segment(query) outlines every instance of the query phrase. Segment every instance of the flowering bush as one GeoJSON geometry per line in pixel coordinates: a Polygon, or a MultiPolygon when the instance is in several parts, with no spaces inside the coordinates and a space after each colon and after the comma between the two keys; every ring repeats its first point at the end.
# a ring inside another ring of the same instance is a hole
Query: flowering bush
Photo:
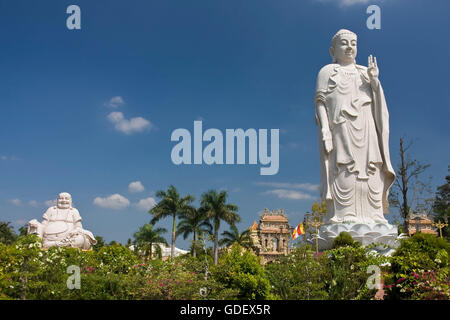
{"type": "Polygon", "coordinates": [[[325,299],[329,296],[327,295],[325,279],[327,275],[326,262],[327,257],[324,255],[316,256],[310,245],[303,245],[298,248],[295,248],[290,255],[281,258],[265,266],[265,271],[270,282],[274,293],[278,298],[287,300],[296,299],[308,300],[313,299],[325,299]]]}
{"type": "Polygon", "coordinates": [[[420,270],[417,272],[412,272],[410,276],[406,278],[402,277],[390,285],[385,285],[386,290],[394,288],[405,295],[408,295],[408,298],[416,300],[450,300],[450,277],[447,269],[442,269],[437,271],[433,270],[428,271],[420,270]]]}
{"type": "Polygon", "coordinates": [[[83,251],[75,248],[53,247],[45,250],[41,250],[41,241],[36,235],[27,235],[19,238],[15,244],[8,246],[0,243],[0,294],[1,298],[25,299],[105,299],[119,297],[133,297],[133,295],[118,295],[113,289],[116,282],[116,287],[127,288],[124,284],[128,278],[128,272],[133,264],[137,260],[132,251],[124,247],[106,247],[98,252],[90,251],[83,251]],[[81,280],[83,284],[80,290],[69,290],[67,286],[68,275],[67,268],[72,265],[79,267],[81,272],[81,280]],[[105,277],[108,273],[122,273],[115,278],[113,276],[105,277]],[[103,291],[108,291],[110,295],[105,295],[103,291]]]}
{"type": "Polygon", "coordinates": [[[190,270],[183,259],[175,259],[166,261],[156,260],[150,262],[146,271],[145,280],[145,284],[142,289],[142,297],[145,299],[169,299],[197,299],[201,298],[200,294],[200,290],[204,285],[202,277],[195,272],[190,270]]]}
{"type": "Polygon", "coordinates": [[[137,264],[139,260],[135,253],[128,248],[124,246],[118,245],[111,245],[109,246],[104,246],[96,253],[99,271],[106,273],[124,273],[126,274],[133,271],[133,266],[137,264]]]}
{"type": "Polygon", "coordinates": [[[377,254],[367,248],[355,243],[354,245],[335,248],[324,253],[328,255],[327,267],[328,271],[328,278],[326,281],[328,289],[329,298],[334,300],[347,299],[373,299],[377,290],[377,288],[369,289],[367,285],[367,281],[370,275],[368,272],[370,266],[379,266],[381,271],[383,265],[388,262],[388,258],[377,254]]]}
{"type": "Polygon", "coordinates": [[[39,291],[44,285],[40,280],[41,276],[45,271],[40,268],[41,264],[40,257],[41,257],[40,240],[37,236],[30,236],[25,238],[21,238],[14,244],[8,246],[0,243],[0,294],[8,297],[17,299],[20,298],[24,299],[28,296],[29,292],[39,291]]]}
{"type": "Polygon", "coordinates": [[[373,299],[376,289],[370,289],[365,285],[370,275],[367,268],[372,265],[383,266],[386,298],[399,299],[450,299],[450,282],[449,243],[431,236],[417,235],[404,241],[391,258],[380,256],[367,248],[356,245],[340,247],[315,255],[309,245],[294,249],[290,255],[263,267],[260,263],[259,258],[252,253],[236,245],[222,255],[217,266],[213,266],[211,257],[207,255],[196,258],[187,255],[164,261],[160,259],[144,261],[126,247],[119,245],[108,245],[97,250],[85,251],[73,248],[55,247],[43,250],[38,236],[21,236],[15,243],[7,245],[0,243],[0,299],[231,299],[373,299]],[[80,289],[68,289],[68,283],[71,275],[67,268],[71,266],[76,266],[80,272],[80,289]]]}
{"type": "Polygon", "coordinates": [[[206,280],[204,273],[205,268],[204,262],[190,257],[181,257],[171,260],[163,261],[159,259],[143,263],[130,249],[119,245],[105,246],[96,251],[85,251],[74,248],[54,247],[45,250],[41,250],[41,242],[38,237],[32,235],[21,237],[14,245],[5,245],[0,243],[0,299],[206,299],[231,299],[236,297],[236,291],[227,289],[223,284],[219,283],[209,274],[206,280]],[[67,271],[69,266],[78,266],[80,271],[80,289],[69,289],[67,283],[70,275],[67,271]]]}
{"type": "Polygon", "coordinates": [[[401,246],[397,249],[392,258],[392,266],[390,272],[386,277],[385,286],[386,298],[393,299],[449,299],[449,260],[450,244],[443,239],[437,238],[432,235],[418,233],[412,237],[402,241],[401,246]]]}

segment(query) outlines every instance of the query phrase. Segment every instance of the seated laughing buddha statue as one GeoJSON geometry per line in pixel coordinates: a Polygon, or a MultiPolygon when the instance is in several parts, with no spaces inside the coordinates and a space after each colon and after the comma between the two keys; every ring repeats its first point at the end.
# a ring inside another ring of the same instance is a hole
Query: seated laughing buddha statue
{"type": "Polygon", "coordinates": [[[87,250],[91,248],[91,246],[96,244],[96,240],[91,232],[83,229],[81,222],[81,217],[77,209],[72,207],[72,199],[69,193],[63,192],[58,195],[57,201],[57,205],[49,208],[47,210],[43,215],[43,220],[40,224],[36,219],[30,220],[28,227],[28,234],[37,234],[42,240],[44,248],[55,246],[73,247],[87,250]]]}

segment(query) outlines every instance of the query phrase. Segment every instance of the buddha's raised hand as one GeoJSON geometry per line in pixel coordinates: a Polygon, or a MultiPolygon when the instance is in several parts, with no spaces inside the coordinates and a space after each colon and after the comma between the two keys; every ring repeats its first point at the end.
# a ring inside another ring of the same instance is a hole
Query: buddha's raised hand
{"type": "Polygon", "coordinates": [[[371,55],[368,58],[368,68],[367,70],[370,81],[373,88],[376,89],[378,82],[379,70],[377,64],[377,59],[371,55]]]}

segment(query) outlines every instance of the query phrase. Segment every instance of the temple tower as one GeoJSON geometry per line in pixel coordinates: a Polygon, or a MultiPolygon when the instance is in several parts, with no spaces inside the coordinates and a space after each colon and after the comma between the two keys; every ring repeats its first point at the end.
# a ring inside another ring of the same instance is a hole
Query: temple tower
{"type": "Polygon", "coordinates": [[[274,210],[270,211],[266,208],[260,216],[260,220],[259,224],[255,222],[250,228],[252,242],[257,255],[261,256],[263,265],[274,260],[281,255],[287,255],[289,252],[289,242],[292,232],[292,227],[289,225],[287,216],[284,213],[282,209],[276,211],[274,210]]]}

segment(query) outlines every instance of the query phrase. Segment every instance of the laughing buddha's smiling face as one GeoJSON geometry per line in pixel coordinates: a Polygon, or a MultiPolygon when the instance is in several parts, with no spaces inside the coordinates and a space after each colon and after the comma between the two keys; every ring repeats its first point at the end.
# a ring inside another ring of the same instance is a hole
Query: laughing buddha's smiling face
{"type": "Polygon", "coordinates": [[[334,59],[337,63],[342,65],[346,65],[354,63],[356,58],[357,52],[357,38],[355,34],[345,33],[338,36],[334,44],[330,49],[330,53],[334,59]]]}
{"type": "Polygon", "coordinates": [[[72,202],[71,195],[67,193],[64,192],[59,194],[57,200],[57,207],[61,209],[66,209],[70,208],[72,202]]]}

